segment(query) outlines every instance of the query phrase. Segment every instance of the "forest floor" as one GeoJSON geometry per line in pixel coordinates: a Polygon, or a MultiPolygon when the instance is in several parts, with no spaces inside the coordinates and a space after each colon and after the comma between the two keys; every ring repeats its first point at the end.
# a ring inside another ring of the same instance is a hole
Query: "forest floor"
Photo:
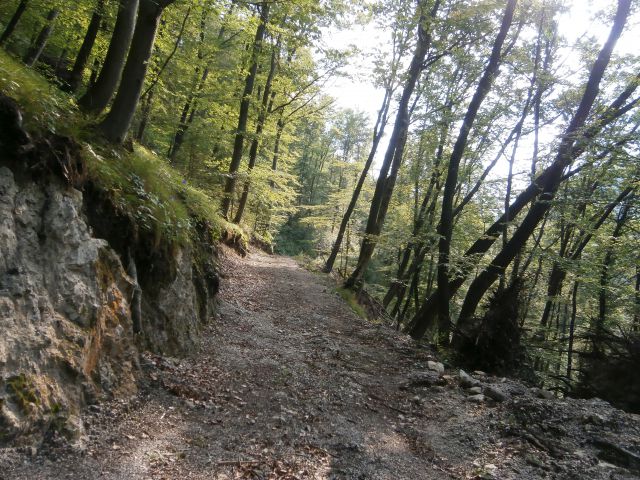
{"type": "Polygon", "coordinates": [[[255,252],[243,260],[228,251],[222,257],[223,277],[218,318],[207,329],[198,348],[183,360],[145,354],[143,364],[147,384],[134,400],[91,406],[86,413],[87,437],[79,447],[52,440],[36,451],[10,450],[0,453],[0,479],[445,479],[449,478],[510,479],[552,478],[565,479],[637,479],[640,468],[635,453],[640,447],[640,416],[627,414],[599,400],[567,400],[539,398],[545,394],[512,381],[477,374],[461,383],[478,383],[489,395],[483,399],[461,386],[458,369],[435,373],[432,352],[384,326],[374,325],[355,315],[337,294],[331,278],[305,270],[292,259],[255,252]],[[502,402],[489,399],[504,394],[502,402]]]}

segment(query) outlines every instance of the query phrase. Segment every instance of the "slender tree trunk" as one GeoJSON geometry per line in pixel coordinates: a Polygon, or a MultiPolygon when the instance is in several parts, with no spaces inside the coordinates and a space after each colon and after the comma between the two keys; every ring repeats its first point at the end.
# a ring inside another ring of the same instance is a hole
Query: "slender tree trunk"
{"type": "MultiPolygon", "coordinates": [[[[602,334],[606,325],[607,311],[607,289],[609,284],[610,272],[614,262],[614,245],[612,244],[607,248],[600,274],[599,284],[598,305],[599,305],[598,314],[594,336],[594,348],[598,350],[602,340],[602,334]]],[[[611,237],[613,244],[621,236],[626,219],[627,221],[631,203],[628,199],[622,206],[616,219],[616,223],[613,231],[611,237]]]]}
{"type": "MultiPolygon", "coordinates": [[[[203,46],[206,37],[205,35],[207,27],[206,23],[207,17],[207,10],[203,8],[200,24],[200,43],[197,55],[197,64],[194,70],[194,78],[190,92],[184,105],[181,113],[179,122],[167,153],[170,163],[174,163],[181,148],[186,134],[189,127],[194,120],[197,108],[197,99],[205,85],[209,74],[209,65],[205,65],[200,74],[204,57],[203,46]]],[[[180,34],[176,40],[174,53],[181,44],[185,25],[191,10],[188,10],[183,22],[180,34]]],[[[221,32],[225,26],[223,25],[221,32]]]]}
{"type": "Polygon", "coordinates": [[[536,292],[536,288],[540,277],[542,272],[543,261],[543,257],[539,256],[538,260],[538,264],[534,275],[534,279],[528,289],[529,293],[524,303],[524,306],[521,315],[519,324],[522,329],[528,316],[528,314],[531,304],[536,292]]]}
{"type": "Polygon", "coordinates": [[[409,103],[417,83],[427,53],[431,45],[431,38],[430,26],[426,25],[428,18],[431,22],[435,19],[440,5],[440,0],[436,1],[429,15],[425,12],[426,2],[423,0],[418,3],[418,24],[417,42],[411,63],[409,67],[402,95],[398,107],[398,111],[387,151],[381,168],[371,204],[367,224],[356,267],[345,283],[346,287],[353,288],[360,283],[375,249],[378,235],[381,233],[399,169],[401,164],[409,126],[409,103]]]}
{"type": "Polygon", "coordinates": [[[160,18],[164,9],[176,0],[141,0],[134,33],[131,46],[123,72],[122,79],[111,109],[99,127],[106,139],[114,143],[122,143],[131,125],[143,86],[160,18]]]}
{"type": "Polygon", "coordinates": [[[509,0],[505,10],[500,29],[493,46],[489,61],[467,110],[450,158],[443,192],[441,214],[438,232],[439,238],[439,249],[437,279],[438,289],[440,297],[438,303],[438,328],[440,343],[448,343],[450,324],[449,301],[449,273],[450,253],[453,224],[453,202],[458,179],[459,166],[467,145],[468,137],[480,107],[491,88],[494,79],[498,74],[501,61],[501,51],[512,22],[517,0],[509,0]]]}
{"type": "Polygon", "coordinates": [[[224,195],[222,203],[222,214],[225,219],[231,218],[231,205],[237,181],[237,173],[241,163],[246,132],[249,115],[250,102],[252,97],[257,73],[259,56],[269,19],[270,2],[262,2],[260,10],[260,20],[256,31],[251,54],[250,68],[245,80],[244,90],[242,96],[238,120],[238,124],[235,136],[233,151],[227,179],[225,184],[224,195]]]}
{"type": "MultiPolygon", "coordinates": [[[[566,271],[562,266],[560,262],[556,260],[552,265],[551,271],[549,275],[545,305],[540,321],[540,325],[545,328],[548,326],[554,307],[557,303],[557,299],[561,294],[564,280],[566,276],[566,271]]],[[[560,242],[558,254],[558,258],[562,259],[566,259],[569,245],[574,229],[570,226],[565,226],[560,236],[560,242]]]]}
{"type": "Polygon", "coordinates": [[[59,9],[53,9],[48,12],[45,25],[42,29],[37,37],[35,42],[28,50],[24,58],[24,62],[27,66],[31,67],[36,64],[46,45],[52,32],[54,23],[59,14],[59,9]]]}
{"type": "Polygon", "coordinates": [[[280,46],[279,38],[272,50],[269,70],[262,95],[262,102],[256,125],[255,135],[251,143],[249,152],[248,171],[248,178],[244,181],[243,189],[236,213],[234,219],[234,223],[238,224],[241,222],[248,199],[250,187],[250,175],[256,163],[260,144],[260,139],[269,112],[267,107],[271,97],[272,83],[275,75],[278,62],[277,62],[280,46]]]}
{"type": "MultiPolygon", "coordinates": [[[[276,133],[273,152],[272,163],[271,168],[273,172],[276,172],[278,168],[279,157],[280,153],[280,144],[282,135],[285,125],[283,115],[281,115],[277,123],[276,133]]],[[[274,179],[270,181],[271,188],[275,188],[275,184],[274,179]]]]}
{"type": "Polygon", "coordinates": [[[83,74],[94,46],[104,14],[104,6],[105,0],[98,0],[81,46],[76,57],[75,62],[70,75],[68,89],[70,92],[74,92],[78,89],[82,82],[83,74]]]}
{"type": "Polygon", "coordinates": [[[23,14],[28,6],[29,0],[21,0],[16,10],[11,18],[7,24],[0,38],[0,46],[4,45],[8,39],[9,39],[23,14]]]}
{"type": "Polygon", "coordinates": [[[378,113],[377,119],[373,134],[373,142],[368,156],[355,187],[350,201],[342,219],[335,242],[333,244],[332,249],[323,269],[326,274],[332,271],[335,260],[340,249],[344,234],[360,195],[363,186],[365,182],[371,165],[376,154],[379,143],[383,135],[387,122],[388,112],[391,100],[391,92],[389,88],[385,92],[385,94],[382,105],[378,113]]]}
{"type": "Polygon", "coordinates": [[[150,90],[146,95],[142,103],[142,107],[140,123],[137,130],[135,137],[136,141],[141,142],[143,141],[145,131],[148,124],[150,118],[153,100],[154,94],[154,90],[150,90]]]}
{"type": "Polygon", "coordinates": [[[636,332],[640,331],[640,266],[636,265],[635,285],[634,292],[634,309],[633,316],[632,331],[636,332]]]}
{"type": "Polygon", "coordinates": [[[88,89],[94,86],[97,80],[100,69],[101,64],[99,58],[95,58],[91,68],[90,76],[88,85],[88,89]]]}
{"type": "Polygon", "coordinates": [[[176,130],[169,154],[169,158],[172,163],[174,162],[180,149],[183,144],[186,133],[195,118],[195,114],[197,107],[197,98],[204,88],[210,71],[208,66],[206,66],[203,71],[196,89],[188,98],[182,110],[179,124],[176,130]]]}
{"type": "Polygon", "coordinates": [[[62,74],[63,65],[64,65],[68,51],[68,48],[63,48],[59,55],[54,68],[54,72],[56,76],[60,77],[62,74]]]}
{"type": "Polygon", "coordinates": [[[118,12],[111,39],[100,73],[96,81],[78,101],[80,107],[86,112],[97,115],[105,109],[115,92],[121,77],[127,53],[131,43],[136,21],[136,15],[138,10],[139,0],[120,0],[118,12]]]}
{"type": "Polygon", "coordinates": [[[570,320],[567,353],[567,364],[566,373],[567,381],[570,382],[571,380],[573,365],[573,361],[575,329],[577,316],[577,301],[579,281],[575,280],[572,292],[571,316],[570,320]]]}
{"type": "MultiPolygon", "coordinates": [[[[620,0],[618,10],[610,36],[594,64],[581,102],[561,141],[555,161],[540,174],[516,199],[509,209],[508,218],[514,218],[534,198],[539,197],[539,201],[534,204],[507,246],[509,252],[503,250],[500,260],[512,259],[520,249],[519,243],[524,244],[550,206],[551,196],[561,181],[564,168],[583,153],[586,143],[597,134],[608,124],[628,109],[623,105],[637,87],[637,82],[632,82],[592,126],[578,136],[599,90],[599,84],[610,58],[611,52],[625,24],[629,9],[629,0],[620,0]]],[[[406,330],[415,338],[421,338],[432,325],[440,294],[439,289],[423,303],[406,330]]],[[[463,257],[469,258],[486,252],[500,235],[505,218],[504,213],[467,251],[463,257]]],[[[503,268],[492,263],[487,273],[481,273],[480,277],[476,278],[475,295],[481,290],[490,286],[503,268]]],[[[457,278],[448,282],[448,299],[461,287],[469,272],[468,270],[460,273],[457,278]]],[[[480,298],[470,300],[471,304],[475,302],[474,311],[480,298]]]]}
{"type": "Polygon", "coordinates": [[[538,38],[536,47],[535,68],[534,81],[537,86],[535,95],[533,99],[534,141],[530,178],[532,183],[536,177],[539,153],[539,137],[541,114],[541,106],[543,94],[547,90],[546,79],[548,75],[556,43],[557,33],[557,24],[552,21],[551,26],[552,30],[550,35],[544,35],[544,28],[546,12],[543,7],[539,23],[538,32],[538,38]],[[545,38],[545,54],[542,69],[542,75],[538,75],[538,67],[540,60],[542,39],[545,38]]]}
{"type": "Polygon", "coordinates": [[[599,85],[605,70],[609,62],[612,51],[624,27],[630,7],[630,0],[619,0],[615,21],[609,37],[593,66],[589,80],[579,107],[562,139],[556,159],[556,174],[542,185],[540,198],[531,208],[512,238],[491,263],[472,283],[465,298],[461,311],[459,321],[460,326],[464,325],[474,313],[480,300],[484,294],[520,250],[535,228],[551,206],[551,202],[561,180],[564,168],[572,162],[575,157],[573,150],[576,140],[576,135],[583,126],[599,91],[599,85]]]}

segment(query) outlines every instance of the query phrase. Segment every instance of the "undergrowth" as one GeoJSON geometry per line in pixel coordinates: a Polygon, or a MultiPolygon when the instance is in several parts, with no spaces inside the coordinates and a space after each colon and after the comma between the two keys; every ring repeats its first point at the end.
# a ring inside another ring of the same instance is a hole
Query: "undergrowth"
{"type": "Polygon", "coordinates": [[[342,287],[335,289],[340,296],[350,307],[356,314],[362,318],[367,319],[368,317],[364,308],[360,304],[357,299],[355,292],[350,289],[342,287]]]}
{"type": "Polygon", "coordinates": [[[89,120],[78,109],[74,98],[58,89],[53,82],[29,68],[0,49],[0,92],[14,99],[23,109],[25,128],[32,133],[44,134],[51,132],[72,137],[81,143],[90,179],[101,189],[108,193],[117,207],[124,213],[134,218],[139,226],[154,233],[157,238],[177,244],[188,244],[195,235],[195,222],[206,222],[215,242],[225,236],[238,237],[246,244],[247,236],[239,227],[224,220],[219,212],[220,198],[188,183],[177,169],[173,168],[165,158],[140,145],[134,145],[132,151],[106,143],[95,133],[89,120]]]}

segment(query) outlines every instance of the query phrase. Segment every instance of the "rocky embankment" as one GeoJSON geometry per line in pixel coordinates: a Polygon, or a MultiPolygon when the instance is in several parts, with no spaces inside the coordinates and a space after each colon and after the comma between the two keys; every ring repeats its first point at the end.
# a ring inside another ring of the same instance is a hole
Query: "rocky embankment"
{"type": "Polygon", "coordinates": [[[85,417],[89,434],[84,450],[70,448],[64,441],[48,442],[38,450],[0,449],[0,472],[13,480],[106,479],[114,480],[187,479],[327,479],[338,480],[369,479],[432,479],[519,480],[523,479],[628,480],[639,478],[640,417],[612,407],[601,399],[560,399],[543,390],[531,388],[517,381],[474,371],[464,372],[439,360],[431,350],[406,336],[358,317],[335,291],[335,285],[327,276],[311,273],[288,258],[252,252],[245,260],[230,252],[220,255],[222,282],[216,321],[204,329],[196,349],[181,358],[144,354],[140,363],[149,382],[130,402],[112,401],[89,407],[85,417]]]}
{"type": "Polygon", "coordinates": [[[73,139],[53,134],[31,136],[22,128],[20,110],[10,98],[0,97],[0,333],[0,445],[36,445],[51,436],[63,435],[72,440],[82,442],[84,430],[80,412],[83,407],[110,398],[127,398],[136,394],[140,375],[139,352],[144,349],[166,354],[178,354],[189,350],[194,344],[202,327],[212,316],[218,283],[215,248],[203,226],[202,235],[188,246],[179,247],[159,240],[135,224],[131,217],[121,212],[110,202],[109,195],[87,179],[82,149],[73,139]]]}

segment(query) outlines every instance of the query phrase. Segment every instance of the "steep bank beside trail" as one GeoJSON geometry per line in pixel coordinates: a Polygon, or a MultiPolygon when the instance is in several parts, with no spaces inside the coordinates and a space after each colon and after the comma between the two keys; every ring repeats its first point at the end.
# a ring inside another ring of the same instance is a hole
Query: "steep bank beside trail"
{"type": "Polygon", "coordinates": [[[109,192],[88,174],[86,162],[87,148],[72,138],[51,133],[30,134],[22,128],[19,106],[8,97],[0,95],[0,333],[0,448],[18,445],[36,447],[54,437],[62,436],[82,447],[85,435],[81,411],[85,406],[114,398],[128,399],[137,393],[141,376],[139,361],[141,350],[166,354],[183,354],[193,348],[204,325],[210,321],[215,308],[214,299],[218,289],[216,245],[205,224],[198,224],[198,236],[180,244],[160,237],[115,203],[109,192]]]}
{"type": "Polygon", "coordinates": [[[327,277],[301,269],[292,259],[253,252],[245,260],[228,251],[221,257],[222,277],[218,319],[206,329],[196,349],[185,359],[146,354],[142,365],[149,383],[132,402],[112,402],[87,411],[89,440],[84,451],[71,450],[62,443],[46,443],[39,452],[3,451],[0,465],[7,478],[158,479],[456,479],[463,478],[492,479],[553,478],[560,479],[630,479],[638,477],[637,453],[640,449],[640,417],[617,410],[602,401],[544,398],[549,393],[531,389],[517,382],[476,373],[469,376],[440,365],[428,350],[383,326],[372,325],[355,315],[339,296],[327,277]]]}

